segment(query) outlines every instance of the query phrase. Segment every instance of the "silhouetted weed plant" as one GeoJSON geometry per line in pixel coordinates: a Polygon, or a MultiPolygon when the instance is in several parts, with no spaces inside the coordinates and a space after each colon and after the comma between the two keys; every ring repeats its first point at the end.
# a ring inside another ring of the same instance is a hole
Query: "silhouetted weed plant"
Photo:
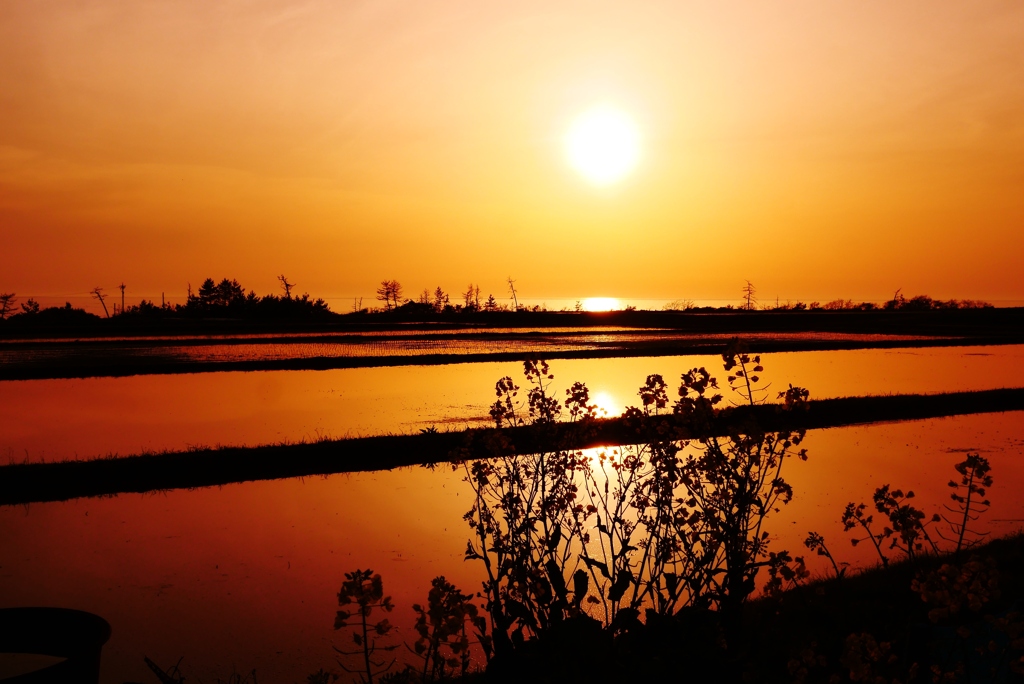
{"type": "MultiPolygon", "coordinates": [[[[390,596],[384,596],[382,576],[370,570],[356,570],[346,574],[338,598],[339,607],[334,624],[335,630],[350,629],[355,650],[333,649],[343,657],[337,662],[345,671],[356,675],[359,681],[369,684],[376,679],[383,684],[416,684],[447,679],[457,675],[465,677],[471,669],[471,647],[476,644],[488,645],[487,624],[470,594],[464,594],[442,576],[434,578],[425,605],[415,604],[411,608],[418,615],[414,627],[418,637],[414,644],[405,646],[423,662],[419,667],[407,663],[400,669],[391,671],[398,659],[380,660],[374,658],[379,653],[392,653],[400,644],[386,642],[396,631],[387,618],[378,619],[380,612],[389,613],[395,608],[390,596]]],[[[321,669],[308,677],[310,684],[327,684],[338,679],[338,675],[321,669]]]]}
{"type": "MultiPolygon", "coordinates": [[[[936,513],[929,517],[920,509],[908,502],[916,497],[913,491],[904,492],[887,484],[876,489],[873,495],[874,510],[885,517],[879,528],[865,503],[848,503],[841,517],[845,532],[860,529],[863,536],[851,538],[851,543],[855,546],[864,541],[871,542],[883,566],[888,566],[890,560],[885,550],[898,552],[911,561],[926,552],[940,553],[939,546],[929,533],[929,526],[944,521],[950,530],[945,534],[938,528],[935,534],[942,540],[955,542],[954,554],[975,545],[987,534],[970,528],[990,506],[989,500],[984,498],[988,487],[992,485],[991,466],[986,458],[969,453],[964,461],[955,464],[954,468],[960,476],[959,481],[950,479],[948,486],[954,490],[950,497],[956,506],[945,505],[945,509],[956,516],[952,518],[936,513]]],[[[808,548],[828,557],[839,575],[838,565],[824,546],[824,537],[812,531],[805,543],[808,548]]]]}
{"type": "Polygon", "coordinates": [[[486,621],[472,602],[473,596],[462,592],[440,575],[432,581],[426,607],[416,604],[412,607],[418,616],[414,627],[419,636],[412,650],[424,660],[420,675],[421,681],[434,681],[456,673],[464,677],[470,671],[470,629],[475,630],[479,640],[487,640],[486,621]]]}
{"type": "Polygon", "coordinates": [[[838,562],[827,547],[824,537],[818,533],[811,531],[803,544],[810,550],[815,552],[819,556],[824,557],[831,563],[835,578],[840,578],[844,577],[848,568],[849,564],[845,562],[838,562]]]}
{"type": "MultiPolygon", "coordinates": [[[[839,661],[844,671],[827,677],[829,682],[854,681],[893,683],[924,681],[935,683],[1018,681],[1024,674],[1024,620],[1016,604],[997,606],[1001,597],[999,569],[994,558],[973,556],[962,560],[959,552],[977,545],[986,534],[971,527],[989,507],[985,491],[994,484],[988,459],[971,452],[954,467],[960,478],[948,481],[954,506],[943,506],[952,515],[928,515],[908,502],[916,497],[912,491],[903,492],[886,484],[876,489],[873,496],[874,511],[881,517],[878,524],[866,504],[848,503],[841,518],[846,531],[859,530],[861,535],[850,539],[853,545],[870,540],[884,568],[890,566],[887,551],[894,551],[909,562],[920,561],[924,555],[938,555],[943,551],[928,530],[931,525],[944,522],[948,529],[935,528],[937,538],[953,544],[951,560],[932,570],[917,569],[910,589],[928,606],[927,619],[933,626],[912,626],[910,639],[901,645],[905,653],[898,655],[894,643],[878,639],[869,632],[855,632],[846,638],[839,661]]],[[[816,643],[788,663],[793,682],[826,681],[828,659],[818,653],[816,643]]],[[[823,536],[811,531],[804,545],[829,559],[838,578],[846,572],[827,549],[823,536]]]]}
{"type": "Polygon", "coordinates": [[[307,676],[307,684],[333,684],[339,680],[339,674],[327,671],[321,668],[316,672],[312,673],[307,676]]]}
{"type": "Polygon", "coordinates": [[[386,617],[375,622],[372,618],[374,612],[391,612],[394,607],[390,596],[384,596],[382,577],[368,569],[347,573],[338,595],[338,608],[334,624],[334,630],[351,628],[352,641],[356,645],[356,650],[345,650],[334,647],[335,651],[350,660],[354,657],[361,657],[362,662],[356,669],[350,669],[342,659],[338,660],[339,665],[348,672],[357,674],[361,681],[372,684],[374,677],[386,673],[396,661],[374,660],[374,656],[379,652],[385,653],[393,651],[399,646],[392,644],[382,644],[381,640],[392,633],[393,627],[386,617]]]}
{"type": "Polygon", "coordinates": [[[960,481],[950,480],[948,486],[954,490],[950,497],[956,506],[945,505],[946,510],[957,516],[951,519],[943,515],[943,520],[949,525],[951,534],[948,538],[939,533],[946,541],[952,541],[955,536],[956,543],[955,552],[959,553],[962,549],[972,547],[981,541],[988,534],[969,529],[970,524],[977,521],[982,513],[988,510],[990,503],[985,497],[987,488],[992,487],[993,479],[990,473],[991,467],[987,459],[977,454],[968,454],[965,460],[955,465],[955,469],[960,476],[960,481]]]}
{"type": "MultiPolygon", "coordinates": [[[[736,647],[741,604],[756,590],[759,571],[767,570],[767,591],[779,590],[808,576],[801,559],[770,551],[766,519],[794,495],[782,472],[790,456],[806,460],[802,431],[765,433],[744,409],[764,402],[768,392],[761,385],[762,362],[734,342],[722,356],[729,383],[739,401],[723,412],[717,380],[703,367],[683,373],[676,401],[670,402],[666,383],[660,375],[650,375],[639,392],[642,406],[629,408],[624,416],[627,427],[639,436],[639,445],[586,451],[573,446],[594,429],[597,413],[584,383],[574,383],[559,402],[551,389],[553,377],[544,361],[525,362],[526,394],[509,376],[497,381],[491,415],[497,428],[487,437],[493,458],[456,462],[476,496],[465,517],[472,531],[465,558],[481,562],[486,574],[482,594],[492,625],[492,641],[484,644],[487,658],[502,656],[573,623],[597,622],[609,637],[642,627],[641,609],[649,622],[685,611],[715,611],[729,647],[736,647]],[[522,428],[529,431],[528,454],[515,449],[522,428]]],[[[779,410],[800,410],[806,406],[808,391],[792,387],[777,396],[784,401],[779,410]]]]}

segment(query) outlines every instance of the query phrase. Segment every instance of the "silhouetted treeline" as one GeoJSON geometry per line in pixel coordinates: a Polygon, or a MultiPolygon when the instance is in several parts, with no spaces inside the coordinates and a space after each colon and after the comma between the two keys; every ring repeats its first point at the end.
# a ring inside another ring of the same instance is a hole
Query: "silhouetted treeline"
{"type": "Polygon", "coordinates": [[[107,293],[97,286],[92,292],[103,308],[102,317],[71,305],[43,308],[31,298],[20,303],[15,293],[0,293],[0,329],[6,336],[70,335],[219,333],[349,329],[372,330],[387,329],[395,325],[498,327],[586,327],[598,325],[681,328],[696,332],[848,332],[890,334],[930,334],[979,336],[1024,334],[1020,321],[1020,309],[995,309],[990,303],[972,300],[937,300],[924,295],[906,298],[898,292],[885,304],[847,300],[766,304],[751,297],[740,306],[698,307],[690,300],[676,300],[655,311],[628,306],[619,311],[586,312],[580,303],[560,310],[501,301],[492,294],[483,296],[479,285],[470,284],[464,292],[450,295],[440,287],[423,290],[416,300],[404,297],[402,284],[395,280],[383,280],[377,294],[381,307],[365,307],[358,297],[346,313],[331,311],[325,299],[291,294],[295,285],[280,275],[282,294],[258,295],[234,279],[205,279],[196,292],[189,286],[185,304],[143,300],[134,303],[107,293]]]}
{"type": "Polygon", "coordinates": [[[225,278],[218,283],[208,277],[195,294],[190,290],[185,304],[160,308],[144,301],[138,306],[127,309],[125,315],[143,315],[152,311],[171,310],[176,314],[194,317],[262,318],[270,319],[291,318],[312,318],[332,315],[328,306],[322,298],[313,299],[307,294],[292,297],[289,283],[284,295],[269,294],[260,297],[252,289],[247,293],[238,281],[225,278]]]}
{"type": "MultiPolygon", "coordinates": [[[[382,303],[382,308],[363,308],[361,298],[354,301],[353,312],[363,314],[385,314],[390,316],[417,320],[440,314],[448,316],[469,315],[478,313],[517,312],[548,312],[547,305],[521,305],[513,296],[511,304],[500,302],[492,293],[482,300],[480,286],[471,282],[465,291],[453,296],[446,292],[439,286],[432,291],[426,287],[416,300],[402,295],[405,291],[399,280],[383,280],[376,292],[376,299],[382,303]]],[[[697,306],[691,299],[677,299],[663,306],[663,311],[704,313],[770,311],[920,311],[995,308],[992,304],[978,300],[961,299],[939,300],[923,295],[907,298],[898,290],[890,301],[881,304],[840,299],[825,302],[759,302],[755,296],[756,288],[748,280],[743,290],[744,295],[739,305],[697,306]]],[[[584,312],[583,300],[578,300],[573,307],[563,307],[560,312],[584,312]]],[[[636,306],[625,306],[624,311],[636,311],[636,306]]],[[[511,278],[510,293],[514,291],[511,278]]]]}
{"type": "Polygon", "coordinates": [[[781,304],[765,307],[767,310],[796,311],[806,310],[815,311],[874,311],[878,310],[893,311],[920,311],[960,309],[978,309],[995,308],[991,303],[975,300],[937,300],[925,295],[920,295],[907,299],[901,295],[897,296],[881,305],[870,302],[864,302],[856,303],[851,300],[838,299],[822,304],[815,302],[808,304],[801,302],[781,304]]]}
{"type": "MultiPolygon", "coordinates": [[[[293,284],[280,276],[285,291],[283,295],[268,294],[261,297],[252,290],[247,291],[236,279],[223,278],[219,283],[208,277],[195,293],[190,286],[185,304],[156,303],[143,298],[139,303],[118,308],[115,301],[113,316],[106,317],[120,320],[199,319],[205,318],[267,320],[295,319],[320,320],[335,316],[322,298],[312,299],[309,294],[291,295],[293,284]]],[[[43,308],[31,298],[17,307],[16,293],[0,294],[0,321],[7,321],[16,326],[39,327],[58,327],[97,323],[101,317],[67,303],[62,307],[43,308]]],[[[93,293],[99,297],[102,288],[96,288],[93,293]]]]}
{"type": "Polygon", "coordinates": [[[35,300],[30,299],[21,305],[21,311],[0,319],[12,325],[37,325],[41,327],[74,326],[85,324],[92,324],[99,321],[100,317],[81,308],[73,307],[69,301],[63,306],[57,306],[42,308],[35,300]]]}
{"type": "Polygon", "coordinates": [[[530,314],[565,315],[594,313],[607,317],[616,313],[635,314],[683,313],[702,314],[816,313],[847,312],[916,312],[995,309],[991,303],[975,300],[939,300],[923,295],[907,298],[899,296],[882,304],[839,299],[824,303],[814,301],[807,303],[801,301],[764,304],[749,308],[729,304],[721,306],[697,306],[690,300],[676,300],[662,307],[661,311],[639,310],[634,306],[626,306],[621,310],[609,312],[586,312],[579,301],[574,307],[551,310],[545,305],[512,305],[499,302],[492,294],[482,301],[469,298],[469,293],[464,294],[466,302],[455,302],[438,287],[433,294],[426,290],[415,300],[407,298],[396,304],[395,292],[401,292],[401,286],[395,281],[385,281],[392,286],[385,296],[377,297],[387,305],[375,308],[363,308],[359,299],[350,316],[413,322],[424,322],[441,320],[470,322],[491,321],[500,318],[506,319],[504,325],[513,323],[507,318],[510,313],[516,318],[530,314]]]}
{"type": "Polygon", "coordinates": [[[992,304],[984,301],[964,299],[937,300],[925,295],[919,295],[908,299],[898,293],[893,299],[881,304],[873,302],[857,302],[847,299],[838,299],[823,303],[816,301],[808,303],[801,301],[794,302],[754,303],[739,306],[727,305],[719,307],[695,306],[692,300],[676,300],[662,307],[666,311],[713,312],[740,311],[863,311],[922,311],[941,310],[986,309],[996,308],[992,304]]]}

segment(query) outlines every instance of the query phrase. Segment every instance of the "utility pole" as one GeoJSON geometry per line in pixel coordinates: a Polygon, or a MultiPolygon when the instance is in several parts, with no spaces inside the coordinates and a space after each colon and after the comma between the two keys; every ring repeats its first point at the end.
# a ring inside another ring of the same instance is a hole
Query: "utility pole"
{"type": "Polygon", "coordinates": [[[121,302],[120,313],[123,314],[125,310],[125,291],[126,287],[124,283],[122,282],[119,287],[121,294],[121,302]]]}

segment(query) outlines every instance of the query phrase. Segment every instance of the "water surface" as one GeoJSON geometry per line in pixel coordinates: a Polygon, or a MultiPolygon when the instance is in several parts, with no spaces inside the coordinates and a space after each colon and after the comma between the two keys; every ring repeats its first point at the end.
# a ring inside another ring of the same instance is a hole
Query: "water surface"
{"type": "MultiPolygon", "coordinates": [[[[231,485],[219,488],[0,508],[0,605],[55,605],[89,610],[107,618],[114,634],[104,652],[103,682],[150,681],[142,656],[170,665],[184,655],[183,669],[188,678],[208,681],[255,668],[260,681],[301,681],[319,667],[334,668],[332,624],[337,594],[344,572],[369,567],[383,574],[386,589],[398,606],[392,617],[405,641],[414,642],[412,603],[424,601],[431,577],[442,574],[465,590],[477,590],[482,568],[462,560],[468,533],[462,515],[469,506],[468,492],[459,475],[447,468],[415,469],[231,485]]],[[[860,566],[873,562],[867,545],[852,548],[838,521],[846,501],[869,501],[873,488],[886,483],[918,492],[918,505],[931,513],[947,500],[952,467],[969,450],[979,451],[992,461],[995,486],[989,490],[993,505],[980,524],[997,535],[1021,527],[1024,515],[1024,412],[812,431],[807,438],[810,460],[790,463],[787,474],[797,496],[770,524],[774,547],[798,551],[809,529],[823,533],[836,556],[860,566]]],[[[807,554],[810,568],[823,572],[821,559],[807,554]]]]}
{"type": "MultiPolygon", "coordinates": [[[[495,381],[506,375],[522,380],[522,363],[507,362],[433,366],[341,369],[322,371],[231,372],[183,375],[0,382],[0,460],[33,462],[185,449],[191,446],[246,445],[399,432],[408,433],[431,427],[458,429],[486,424],[495,381]]],[[[1024,386],[1024,345],[775,353],[762,356],[767,371],[762,375],[772,391],[783,389],[790,383],[810,389],[812,398],[903,393],[930,393],[1024,386]]],[[[724,381],[720,356],[556,360],[551,362],[557,393],[578,380],[586,382],[599,405],[613,416],[636,401],[636,390],[650,373],[661,373],[674,389],[682,372],[703,365],[724,381]]]]}

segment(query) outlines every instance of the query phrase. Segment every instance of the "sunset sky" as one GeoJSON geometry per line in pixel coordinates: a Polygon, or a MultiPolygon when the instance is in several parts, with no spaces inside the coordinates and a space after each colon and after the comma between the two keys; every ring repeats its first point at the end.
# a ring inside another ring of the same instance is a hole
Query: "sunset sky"
{"type": "Polygon", "coordinates": [[[62,300],[125,281],[131,298],[181,297],[206,276],[233,277],[262,293],[275,291],[280,272],[314,295],[370,298],[379,280],[397,278],[411,295],[435,285],[456,293],[470,282],[503,297],[508,275],[528,300],[589,297],[731,299],[749,278],[764,299],[887,299],[896,289],[942,297],[1024,300],[1024,5],[1018,1],[858,0],[655,2],[410,0],[180,2],[10,0],[0,7],[0,291],[62,300]],[[595,106],[612,107],[635,123],[639,146],[635,168],[618,182],[597,186],[571,166],[564,149],[571,122],[595,106]]]}

